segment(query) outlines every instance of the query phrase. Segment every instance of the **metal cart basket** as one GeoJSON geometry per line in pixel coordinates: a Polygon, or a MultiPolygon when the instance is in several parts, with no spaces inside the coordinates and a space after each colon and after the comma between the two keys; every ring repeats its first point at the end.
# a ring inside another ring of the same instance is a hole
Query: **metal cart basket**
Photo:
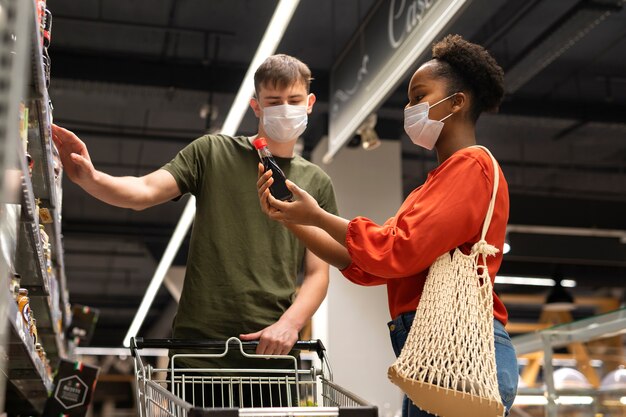
{"type": "Polygon", "coordinates": [[[243,342],[234,337],[225,341],[194,341],[170,339],[154,339],[132,338],[131,343],[131,352],[134,359],[139,417],[300,417],[318,416],[361,417],[378,417],[377,408],[349,391],[332,382],[332,373],[325,349],[320,341],[300,341],[295,344],[294,351],[307,351],[316,352],[321,364],[320,368],[300,369],[295,355],[261,355],[253,354],[259,342],[243,342]],[[223,358],[231,349],[254,361],[281,360],[281,367],[286,363],[285,369],[266,369],[267,366],[242,369],[204,368],[188,368],[179,366],[181,359],[188,358],[200,359],[223,358]],[[181,350],[185,352],[172,354],[166,369],[154,368],[141,357],[141,348],[161,348],[181,350]]]}

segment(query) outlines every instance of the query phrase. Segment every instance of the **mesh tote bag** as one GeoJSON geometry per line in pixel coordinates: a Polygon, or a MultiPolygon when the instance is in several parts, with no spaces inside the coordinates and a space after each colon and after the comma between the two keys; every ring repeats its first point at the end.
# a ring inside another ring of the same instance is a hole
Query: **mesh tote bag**
{"type": "Polygon", "coordinates": [[[451,255],[447,252],[435,260],[429,270],[414,321],[401,354],[389,369],[388,374],[391,381],[402,389],[418,407],[430,413],[444,417],[492,417],[504,415],[504,408],[499,395],[496,369],[493,318],[493,288],[487,266],[487,256],[495,255],[499,250],[486,242],[485,238],[492,218],[499,181],[499,170],[495,158],[486,148],[479,146],[488,153],[494,165],[493,192],[479,241],[474,244],[468,256],[457,247],[451,255]]]}

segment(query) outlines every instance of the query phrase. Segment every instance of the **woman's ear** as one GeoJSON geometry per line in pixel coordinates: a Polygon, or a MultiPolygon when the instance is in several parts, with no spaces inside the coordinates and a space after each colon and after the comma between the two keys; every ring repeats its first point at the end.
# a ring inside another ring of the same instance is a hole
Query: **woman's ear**
{"type": "Polygon", "coordinates": [[[462,92],[458,92],[452,99],[452,109],[451,109],[453,113],[456,113],[463,110],[468,108],[468,97],[466,93],[462,92]]]}

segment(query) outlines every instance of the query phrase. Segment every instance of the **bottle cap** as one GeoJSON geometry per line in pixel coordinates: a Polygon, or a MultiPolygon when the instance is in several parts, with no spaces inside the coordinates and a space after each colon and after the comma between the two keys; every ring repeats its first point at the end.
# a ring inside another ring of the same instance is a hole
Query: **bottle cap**
{"type": "Polygon", "coordinates": [[[267,146],[267,142],[265,138],[261,137],[259,137],[253,141],[254,148],[257,149],[257,150],[267,146]]]}

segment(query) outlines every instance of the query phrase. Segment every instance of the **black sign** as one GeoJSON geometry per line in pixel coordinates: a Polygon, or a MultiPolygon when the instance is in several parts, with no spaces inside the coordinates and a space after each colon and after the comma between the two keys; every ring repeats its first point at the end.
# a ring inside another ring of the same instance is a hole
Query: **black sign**
{"type": "Polygon", "coordinates": [[[54,380],[54,388],[52,393],[47,400],[43,415],[43,417],[57,417],[60,415],[65,415],[69,417],[83,417],[85,416],[96,386],[99,368],[86,365],[81,362],[73,362],[65,360],[61,360],[57,373],[54,380]]]}
{"type": "Polygon", "coordinates": [[[54,396],[60,405],[67,410],[81,406],[85,404],[88,388],[87,386],[78,375],[61,379],[55,389],[54,396]]]}

